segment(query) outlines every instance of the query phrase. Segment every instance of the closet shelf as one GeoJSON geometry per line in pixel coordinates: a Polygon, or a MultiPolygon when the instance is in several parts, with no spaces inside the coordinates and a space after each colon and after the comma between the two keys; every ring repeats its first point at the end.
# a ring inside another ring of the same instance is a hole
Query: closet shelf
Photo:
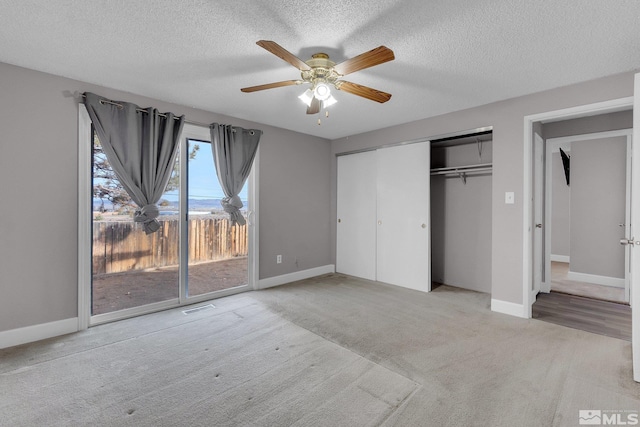
{"type": "Polygon", "coordinates": [[[479,164],[460,166],[439,168],[435,168],[431,169],[431,175],[436,175],[455,174],[464,172],[467,173],[475,172],[488,171],[492,169],[492,163],[486,163],[484,164],[479,164]]]}
{"type": "Polygon", "coordinates": [[[466,178],[467,174],[491,171],[492,169],[492,163],[486,163],[484,164],[479,164],[460,166],[439,168],[435,168],[431,169],[431,175],[458,175],[466,185],[466,178]]]}

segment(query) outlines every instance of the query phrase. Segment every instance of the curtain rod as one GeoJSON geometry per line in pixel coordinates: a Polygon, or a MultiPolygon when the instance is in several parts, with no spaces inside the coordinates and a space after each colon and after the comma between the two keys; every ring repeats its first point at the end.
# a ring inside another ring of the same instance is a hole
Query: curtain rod
{"type": "MultiPolygon", "coordinates": [[[[125,107],[121,104],[113,101],[102,99],[101,98],[100,103],[104,104],[108,104],[116,106],[120,108],[125,107]]],[[[187,120],[185,118],[184,123],[209,128],[209,124],[208,124],[187,120]]],[[[135,111],[143,113],[148,113],[148,111],[138,107],[135,111]]],[[[157,114],[162,117],[167,117],[167,115],[162,113],[157,114]]],[[[79,94],[82,98],[86,98],[86,94],[79,94]]],[[[179,120],[179,117],[175,116],[173,120],[179,120]]]]}

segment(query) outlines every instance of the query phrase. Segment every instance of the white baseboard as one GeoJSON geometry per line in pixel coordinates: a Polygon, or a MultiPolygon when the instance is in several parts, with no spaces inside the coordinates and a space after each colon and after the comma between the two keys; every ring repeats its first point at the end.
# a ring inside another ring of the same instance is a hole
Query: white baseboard
{"type": "Polygon", "coordinates": [[[495,299],[491,299],[491,311],[509,315],[522,318],[529,318],[528,314],[523,305],[495,299]]]}
{"type": "Polygon", "coordinates": [[[570,263],[570,256],[560,255],[551,254],[550,256],[550,260],[553,262],[557,262],[570,263]]]}
{"type": "Polygon", "coordinates": [[[614,287],[619,288],[625,288],[625,279],[621,278],[618,278],[581,273],[569,271],[567,275],[568,280],[584,282],[606,286],[614,287]]]}
{"type": "Polygon", "coordinates": [[[331,273],[335,273],[335,265],[332,264],[323,266],[295,272],[259,280],[256,289],[264,289],[296,281],[331,273]]]}
{"type": "Polygon", "coordinates": [[[78,317],[52,322],[19,328],[0,332],[0,349],[37,341],[62,335],[72,333],[78,331],[78,317]]]}

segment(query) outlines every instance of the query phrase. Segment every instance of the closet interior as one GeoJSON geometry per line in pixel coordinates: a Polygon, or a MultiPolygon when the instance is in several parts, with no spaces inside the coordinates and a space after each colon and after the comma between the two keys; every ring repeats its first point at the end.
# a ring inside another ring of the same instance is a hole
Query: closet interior
{"type": "Polygon", "coordinates": [[[491,294],[491,246],[492,210],[491,206],[492,190],[492,130],[485,130],[431,141],[431,193],[430,197],[431,217],[431,267],[433,287],[443,284],[491,294]]]}

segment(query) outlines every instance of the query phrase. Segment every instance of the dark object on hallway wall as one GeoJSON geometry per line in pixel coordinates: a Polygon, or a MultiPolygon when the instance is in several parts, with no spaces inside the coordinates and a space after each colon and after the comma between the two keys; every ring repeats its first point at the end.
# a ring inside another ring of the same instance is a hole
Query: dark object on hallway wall
{"type": "Polygon", "coordinates": [[[570,157],[571,156],[567,155],[561,148],[559,149],[562,160],[565,175],[567,186],[571,185],[570,184],[570,157]]]}

